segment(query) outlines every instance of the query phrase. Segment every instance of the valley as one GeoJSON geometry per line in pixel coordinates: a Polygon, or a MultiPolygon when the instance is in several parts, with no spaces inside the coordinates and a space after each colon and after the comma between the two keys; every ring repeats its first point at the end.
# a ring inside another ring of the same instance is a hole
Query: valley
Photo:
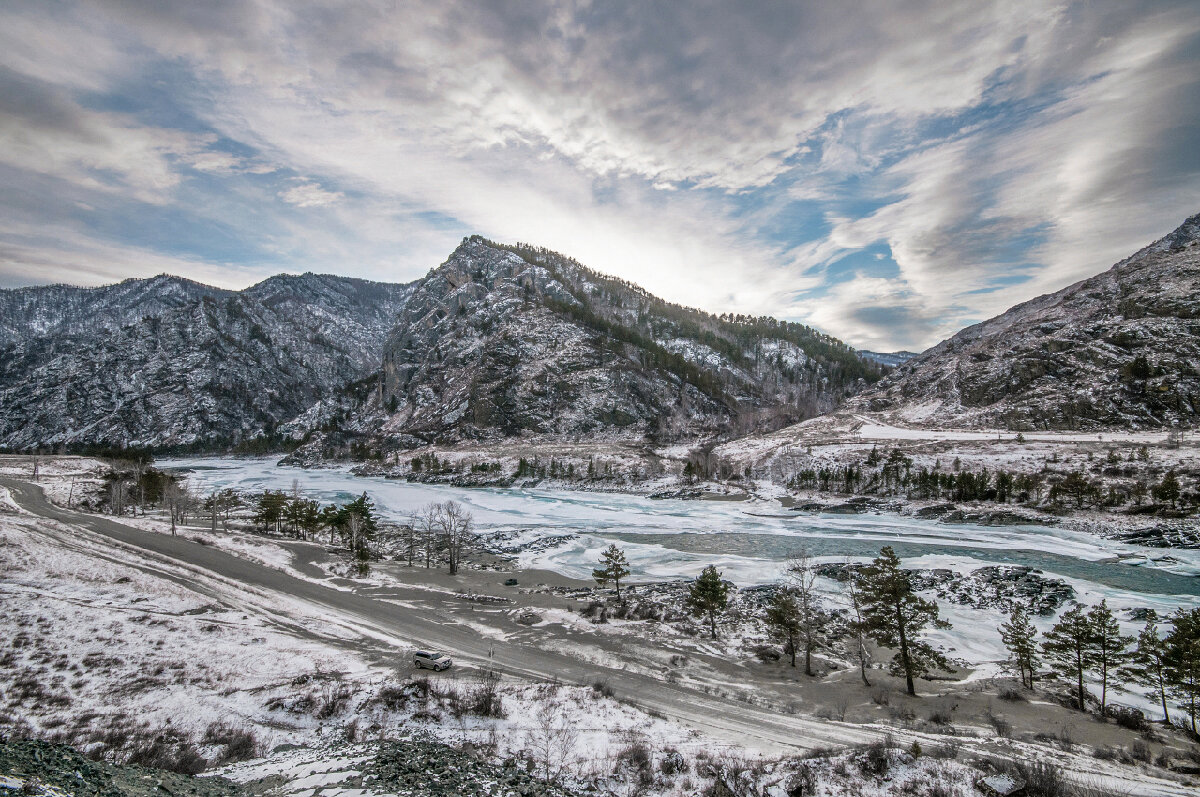
{"type": "MultiPolygon", "coordinates": [[[[863,687],[841,659],[822,654],[819,678],[805,678],[780,661],[760,660],[749,652],[754,639],[727,625],[718,644],[674,631],[674,624],[615,619],[597,626],[584,612],[595,600],[610,600],[578,571],[595,556],[520,545],[507,554],[472,553],[473,564],[455,576],[385,558],[374,563],[367,577],[338,575],[336,547],[232,530],[213,533],[200,518],[173,535],[162,515],[119,519],[73,512],[42,499],[42,486],[55,496],[95,475],[87,460],[46,462],[39,486],[27,482],[29,462],[7,461],[0,482],[7,493],[8,575],[0,585],[31,622],[40,614],[60,636],[37,635],[43,658],[83,656],[84,639],[64,647],[75,621],[54,607],[68,594],[52,583],[73,569],[82,578],[71,600],[109,613],[110,655],[152,670],[154,657],[178,655],[172,634],[207,636],[238,651],[249,643],[259,664],[197,678],[146,686],[122,697],[107,710],[125,710],[142,694],[169,713],[163,690],[192,690],[209,709],[176,727],[177,733],[199,739],[213,723],[233,721],[253,731],[263,751],[283,743],[327,746],[324,758],[376,754],[346,723],[383,722],[397,735],[426,731],[453,744],[496,745],[498,758],[538,734],[538,698],[529,685],[562,683],[558,711],[580,726],[566,782],[584,782],[633,742],[650,746],[652,759],[676,749],[696,777],[656,779],[655,794],[687,794],[698,782],[705,757],[720,749],[719,760],[759,761],[760,776],[783,783],[794,771],[779,762],[805,750],[819,762],[827,746],[887,744],[933,751],[953,743],[954,757],[975,766],[1024,750],[1043,755],[1035,734],[1050,726],[1070,744],[1053,743],[1055,760],[1083,783],[1100,776],[1107,787],[1147,794],[1182,795],[1188,787],[1164,770],[1130,776],[1121,764],[1103,764],[1084,751],[1132,745],[1128,732],[1047,701],[1005,703],[997,697],[1006,681],[983,641],[1000,616],[943,603],[958,632],[936,638],[978,658],[950,678],[922,682],[915,700],[885,671],[871,669],[872,688],[863,687]],[[414,647],[435,647],[454,656],[456,667],[434,682],[437,690],[474,690],[485,672],[499,672],[507,718],[449,722],[406,714],[361,713],[389,683],[412,677],[404,656],[414,647]],[[120,625],[146,623],[144,610],[102,585],[124,577],[129,572],[139,592],[177,593],[176,606],[154,599],[165,650],[114,647],[120,625]],[[319,723],[279,711],[314,683],[319,695],[346,692],[344,706],[322,714],[319,723]],[[38,561],[68,569],[43,582],[38,561]],[[289,679],[286,673],[315,667],[316,681],[289,679]],[[289,650],[284,671],[271,670],[278,649],[289,650]],[[1006,724],[1003,736],[991,728],[998,714],[1006,724]]],[[[502,522],[516,499],[547,524],[525,529],[535,535],[560,532],[607,539],[617,527],[638,528],[646,539],[670,527],[678,537],[701,517],[732,522],[741,503],[638,500],[633,507],[605,502],[605,496],[528,492],[517,499],[485,490],[451,492],[479,513],[482,539],[514,528],[502,522]],[[591,532],[577,521],[595,518],[591,532]]],[[[375,486],[382,512],[393,513],[446,489],[274,466],[259,460],[203,460],[186,463],[195,480],[266,488],[303,478],[302,490],[330,498],[375,486]]],[[[631,542],[632,562],[677,569],[638,573],[626,588],[628,602],[661,601],[661,585],[714,561],[747,587],[762,582],[771,557],[746,557],[743,570],[732,558],[683,550],[673,566],[671,555],[643,559],[631,542]]],[[[1113,590],[1072,580],[1083,600],[1106,596],[1116,607],[1194,605],[1196,596],[1113,590]]],[[[219,770],[243,779],[299,765],[297,755],[280,751],[255,768],[219,770]]],[[[943,767],[944,777],[972,779],[952,760],[930,758],[920,767],[943,767]]],[[[55,703],[45,702],[26,719],[57,727],[55,703]]],[[[70,714],[78,714],[88,694],[74,690],[70,714]]],[[[953,557],[933,558],[924,565],[954,568],[953,557]]],[[[821,588],[825,600],[837,601],[833,581],[821,588]]],[[[862,527],[829,535],[860,538],[862,527]]],[[[355,767],[344,765],[339,777],[357,778],[355,767]]],[[[1150,706],[1130,693],[1114,699],[1150,706]]],[[[91,681],[103,690],[104,675],[96,672],[91,681]]]]}

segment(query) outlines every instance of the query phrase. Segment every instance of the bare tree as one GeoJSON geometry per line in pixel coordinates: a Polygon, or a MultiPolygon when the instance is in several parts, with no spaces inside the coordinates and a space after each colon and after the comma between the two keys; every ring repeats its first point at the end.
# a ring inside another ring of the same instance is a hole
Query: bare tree
{"type": "Polygon", "coordinates": [[[145,515],[145,478],[149,464],[139,457],[135,457],[132,461],[132,466],[134,478],[134,485],[138,492],[138,506],[143,516],[145,515]]]}
{"type": "Polygon", "coordinates": [[[424,551],[425,567],[429,570],[432,565],[434,546],[434,540],[438,529],[439,503],[430,503],[413,514],[410,523],[413,531],[410,540],[409,560],[411,566],[413,559],[412,545],[415,541],[415,537],[420,536],[424,551]]]}
{"type": "Polygon", "coordinates": [[[115,474],[109,483],[108,488],[110,509],[113,515],[123,515],[125,506],[126,484],[123,476],[119,474],[115,474]]]}
{"type": "Polygon", "coordinates": [[[447,558],[450,576],[457,574],[463,552],[473,538],[473,516],[455,501],[448,501],[437,506],[436,523],[447,558]]]}
{"type": "Polygon", "coordinates": [[[579,736],[578,728],[563,711],[557,696],[553,696],[542,704],[534,718],[534,726],[528,733],[528,742],[540,775],[542,779],[552,783],[558,781],[574,761],[576,744],[579,736]]]}
{"type": "Polygon", "coordinates": [[[209,499],[211,515],[211,531],[216,534],[218,519],[221,513],[222,499],[220,491],[214,489],[209,499]]]}
{"type": "Polygon", "coordinates": [[[170,517],[171,525],[171,533],[175,536],[177,529],[177,524],[180,520],[183,511],[183,507],[185,499],[183,487],[177,482],[171,481],[166,486],[164,490],[164,501],[167,506],[170,517]]]}
{"type": "MultiPolygon", "coordinates": [[[[869,688],[871,684],[867,677],[866,671],[871,662],[871,655],[868,643],[868,632],[867,625],[863,612],[864,601],[856,580],[851,572],[846,584],[847,588],[846,595],[849,611],[849,634],[845,641],[846,651],[851,659],[858,662],[862,683],[869,688]]],[[[851,566],[848,562],[844,565],[848,571],[851,566]]]]}
{"type": "Polygon", "coordinates": [[[786,577],[796,604],[798,641],[804,653],[806,675],[813,676],[812,663],[812,654],[824,641],[822,613],[820,609],[815,587],[817,572],[807,551],[803,550],[788,559],[786,577]]]}

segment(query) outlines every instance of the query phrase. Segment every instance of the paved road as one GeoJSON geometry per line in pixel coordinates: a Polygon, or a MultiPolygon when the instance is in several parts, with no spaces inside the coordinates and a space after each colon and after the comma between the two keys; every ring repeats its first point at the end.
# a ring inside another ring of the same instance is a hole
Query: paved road
{"type": "MultiPolygon", "coordinates": [[[[433,610],[401,608],[387,601],[387,590],[347,591],[308,581],[182,537],[140,530],[102,516],[73,512],[51,503],[38,485],[0,476],[0,486],[7,488],[18,505],[32,514],[78,527],[148,552],[165,562],[194,568],[251,589],[288,597],[298,607],[276,615],[280,623],[294,629],[290,612],[301,611],[323,618],[332,614],[367,631],[359,642],[345,643],[386,657],[378,636],[408,640],[478,662],[492,661],[504,673],[532,680],[556,680],[586,686],[601,680],[613,686],[620,698],[722,739],[779,753],[860,742],[882,734],[873,729],[772,712],[618,668],[585,662],[570,656],[510,641],[490,638],[433,610]]],[[[167,576],[179,580],[176,567],[167,576]]]]}

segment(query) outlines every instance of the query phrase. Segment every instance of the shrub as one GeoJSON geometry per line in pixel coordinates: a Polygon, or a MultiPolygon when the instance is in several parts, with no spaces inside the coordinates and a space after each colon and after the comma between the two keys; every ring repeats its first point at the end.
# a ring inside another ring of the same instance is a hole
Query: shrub
{"type": "Polygon", "coordinates": [[[161,769],[188,775],[196,775],[204,770],[207,763],[189,740],[179,737],[168,731],[140,741],[130,747],[125,763],[151,768],[161,769]]]}
{"type": "Polygon", "coordinates": [[[328,685],[323,689],[314,714],[317,719],[329,719],[342,711],[350,701],[352,694],[350,687],[344,684],[328,685]]]}
{"type": "Polygon", "coordinates": [[[221,723],[213,723],[206,730],[202,742],[207,745],[224,746],[224,750],[221,756],[221,762],[245,761],[254,758],[257,753],[258,743],[255,735],[250,729],[237,729],[221,723]]]}
{"type": "Polygon", "coordinates": [[[1000,690],[998,695],[1000,699],[1009,702],[1027,702],[1027,699],[1023,693],[1018,689],[1011,687],[1007,687],[1000,690]]]}
{"type": "Polygon", "coordinates": [[[877,742],[868,746],[857,758],[857,762],[863,775],[872,776],[880,778],[887,774],[890,764],[889,746],[887,742],[877,742]]]}
{"type": "Polygon", "coordinates": [[[811,766],[806,763],[802,763],[787,781],[786,790],[788,797],[808,797],[815,794],[818,783],[816,775],[811,766]]]}
{"type": "Polygon", "coordinates": [[[506,716],[499,690],[500,675],[489,668],[484,674],[481,682],[471,693],[466,705],[467,712],[481,717],[502,718],[506,716]]]}
{"type": "Polygon", "coordinates": [[[593,696],[598,697],[602,696],[603,697],[612,698],[615,693],[611,686],[606,681],[597,681],[592,684],[593,696]]]}
{"type": "Polygon", "coordinates": [[[986,718],[992,726],[998,737],[1006,739],[1011,738],[1012,732],[1011,724],[1001,716],[993,713],[989,710],[986,715],[986,718]]]}
{"type": "Polygon", "coordinates": [[[940,707],[933,710],[928,717],[928,721],[937,725],[950,725],[952,722],[952,717],[950,711],[944,707],[940,707]]]}
{"type": "Polygon", "coordinates": [[[670,776],[688,772],[689,766],[685,758],[679,751],[672,748],[669,748],[664,751],[659,764],[659,770],[663,775],[670,776]]]}
{"type": "Polygon", "coordinates": [[[1145,730],[1148,726],[1144,715],[1140,710],[1133,708],[1127,708],[1119,706],[1109,706],[1108,713],[1116,722],[1121,727],[1139,732],[1145,730]]]}
{"type": "Polygon", "coordinates": [[[1014,761],[1010,763],[1008,771],[1025,782],[1025,797],[1070,797],[1073,791],[1062,775],[1060,767],[1052,762],[1045,760],[1037,760],[1032,762],[1014,761]]]}
{"type": "Polygon", "coordinates": [[[618,752],[616,757],[615,770],[626,769],[635,775],[639,784],[643,786],[649,786],[653,781],[653,767],[651,750],[646,742],[638,740],[632,742],[618,752]]]}

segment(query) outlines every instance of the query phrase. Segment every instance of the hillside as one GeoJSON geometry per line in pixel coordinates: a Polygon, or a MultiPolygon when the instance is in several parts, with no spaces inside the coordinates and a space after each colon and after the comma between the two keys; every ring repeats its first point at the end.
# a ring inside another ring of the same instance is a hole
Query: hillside
{"type": "Polygon", "coordinates": [[[411,288],[339,277],[307,274],[274,277],[240,292],[221,290],[167,275],[93,289],[56,286],[0,291],[4,322],[0,346],[0,445],[12,448],[67,445],[224,447],[263,437],[313,404],[377,370],[378,346],[411,288]]]}
{"type": "Polygon", "coordinates": [[[800,325],[759,318],[718,317],[666,303],[631,284],[592,272],[569,258],[539,248],[502,246],[473,236],[416,286],[383,350],[383,399],[390,415],[382,434],[414,445],[530,434],[587,435],[605,431],[662,440],[778,426],[828,411],[884,372],[842,343],[800,325]]]}
{"type": "Polygon", "coordinates": [[[894,373],[852,401],[851,409],[885,412],[899,422],[1022,430],[1147,429],[1196,425],[1200,405],[1200,213],[1167,236],[1094,277],[1014,307],[1000,316],[970,327],[898,367],[894,373]]]}
{"type": "Polygon", "coordinates": [[[275,276],[238,293],[166,275],[91,289],[57,285],[0,292],[0,446],[11,448],[102,445],[219,450],[233,446],[265,448],[306,441],[326,456],[379,445],[389,449],[534,434],[574,438],[600,435],[671,440],[775,428],[829,411],[885,371],[840,342],[801,325],[766,318],[718,317],[669,304],[633,285],[592,272],[566,257],[538,249],[499,245],[476,237],[466,239],[447,261],[416,282],[402,286],[324,275],[275,276]]]}

